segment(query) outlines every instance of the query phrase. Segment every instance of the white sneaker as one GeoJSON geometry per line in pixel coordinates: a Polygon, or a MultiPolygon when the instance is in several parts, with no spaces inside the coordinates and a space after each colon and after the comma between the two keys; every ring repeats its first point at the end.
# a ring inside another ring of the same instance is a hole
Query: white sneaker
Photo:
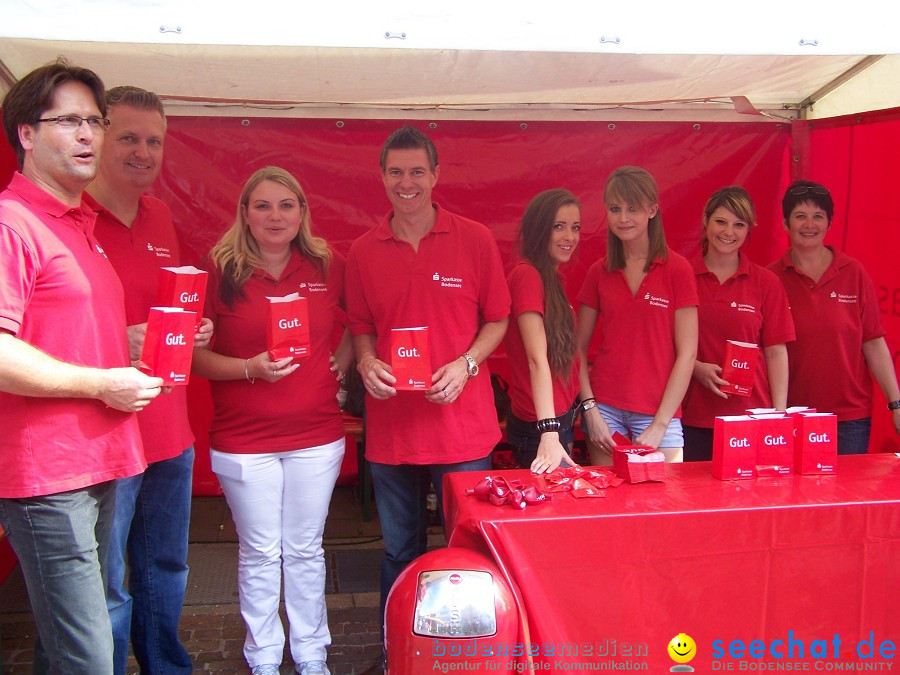
{"type": "Polygon", "coordinates": [[[314,661],[304,662],[297,665],[297,671],[298,675],[330,675],[330,671],[324,661],[318,660],[314,661]]]}
{"type": "Polygon", "coordinates": [[[280,669],[279,664],[263,664],[252,667],[251,671],[251,675],[279,675],[280,669]]]}

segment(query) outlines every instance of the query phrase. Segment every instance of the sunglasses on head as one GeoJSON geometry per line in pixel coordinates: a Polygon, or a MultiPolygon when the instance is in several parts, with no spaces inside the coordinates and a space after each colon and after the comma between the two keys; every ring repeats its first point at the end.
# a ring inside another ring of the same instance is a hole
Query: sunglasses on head
{"type": "Polygon", "coordinates": [[[789,193],[796,196],[801,196],[811,192],[818,195],[829,195],[829,190],[821,186],[798,186],[789,189],[789,193]]]}

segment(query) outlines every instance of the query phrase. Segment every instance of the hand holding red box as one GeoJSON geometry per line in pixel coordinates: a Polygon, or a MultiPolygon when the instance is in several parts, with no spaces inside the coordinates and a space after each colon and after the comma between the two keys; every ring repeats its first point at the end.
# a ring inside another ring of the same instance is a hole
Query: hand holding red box
{"type": "Polygon", "coordinates": [[[166,267],[160,268],[157,296],[157,305],[161,307],[179,307],[197,314],[197,327],[201,319],[204,306],[208,274],[204,271],[192,266],[184,266],[180,267],[166,267]]]}
{"type": "Polygon", "coordinates": [[[189,381],[193,350],[193,336],[198,315],[191,311],[186,311],[181,308],[161,307],[154,307],[150,309],[141,359],[143,365],[140,369],[152,376],[161,377],[164,381],[164,386],[186,385],[189,381]]]}
{"type": "Polygon", "coordinates": [[[305,357],[309,355],[310,345],[310,338],[307,299],[295,292],[282,297],[267,297],[269,304],[267,332],[267,341],[269,357],[274,361],[289,357],[305,357]]]}
{"type": "Polygon", "coordinates": [[[727,340],[721,378],[730,384],[719,387],[723,393],[741,396],[750,396],[752,392],[756,371],[759,350],[757,344],[727,340]]]}
{"type": "Polygon", "coordinates": [[[417,390],[426,391],[431,385],[432,371],[427,327],[392,328],[391,337],[391,364],[392,374],[396,378],[395,389],[412,391],[417,390]]]}

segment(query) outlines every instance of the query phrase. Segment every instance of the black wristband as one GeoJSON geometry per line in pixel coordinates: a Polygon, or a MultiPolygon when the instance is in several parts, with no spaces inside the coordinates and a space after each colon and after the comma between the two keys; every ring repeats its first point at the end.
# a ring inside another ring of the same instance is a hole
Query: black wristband
{"type": "Polygon", "coordinates": [[[889,411],[893,411],[899,409],[900,409],[900,400],[895,400],[893,401],[892,401],[887,404],[887,408],[889,411]]]}
{"type": "Polygon", "coordinates": [[[536,429],[541,433],[556,431],[558,431],[560,427],[560,422],[558,418],[547,418],[536,421],[536,429]]]}

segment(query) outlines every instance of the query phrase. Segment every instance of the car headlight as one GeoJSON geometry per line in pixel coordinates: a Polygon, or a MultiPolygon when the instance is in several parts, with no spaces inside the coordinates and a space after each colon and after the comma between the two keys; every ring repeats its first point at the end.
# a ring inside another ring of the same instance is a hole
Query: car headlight
{"type": "Polygon", "coordinates": [[[429,637],[472,638],[489,636],[496,633],[496,619],[493,577],[489,572],[461,570],[433,570],[419,573],[413,629],[416,634],[429,637]]]}

